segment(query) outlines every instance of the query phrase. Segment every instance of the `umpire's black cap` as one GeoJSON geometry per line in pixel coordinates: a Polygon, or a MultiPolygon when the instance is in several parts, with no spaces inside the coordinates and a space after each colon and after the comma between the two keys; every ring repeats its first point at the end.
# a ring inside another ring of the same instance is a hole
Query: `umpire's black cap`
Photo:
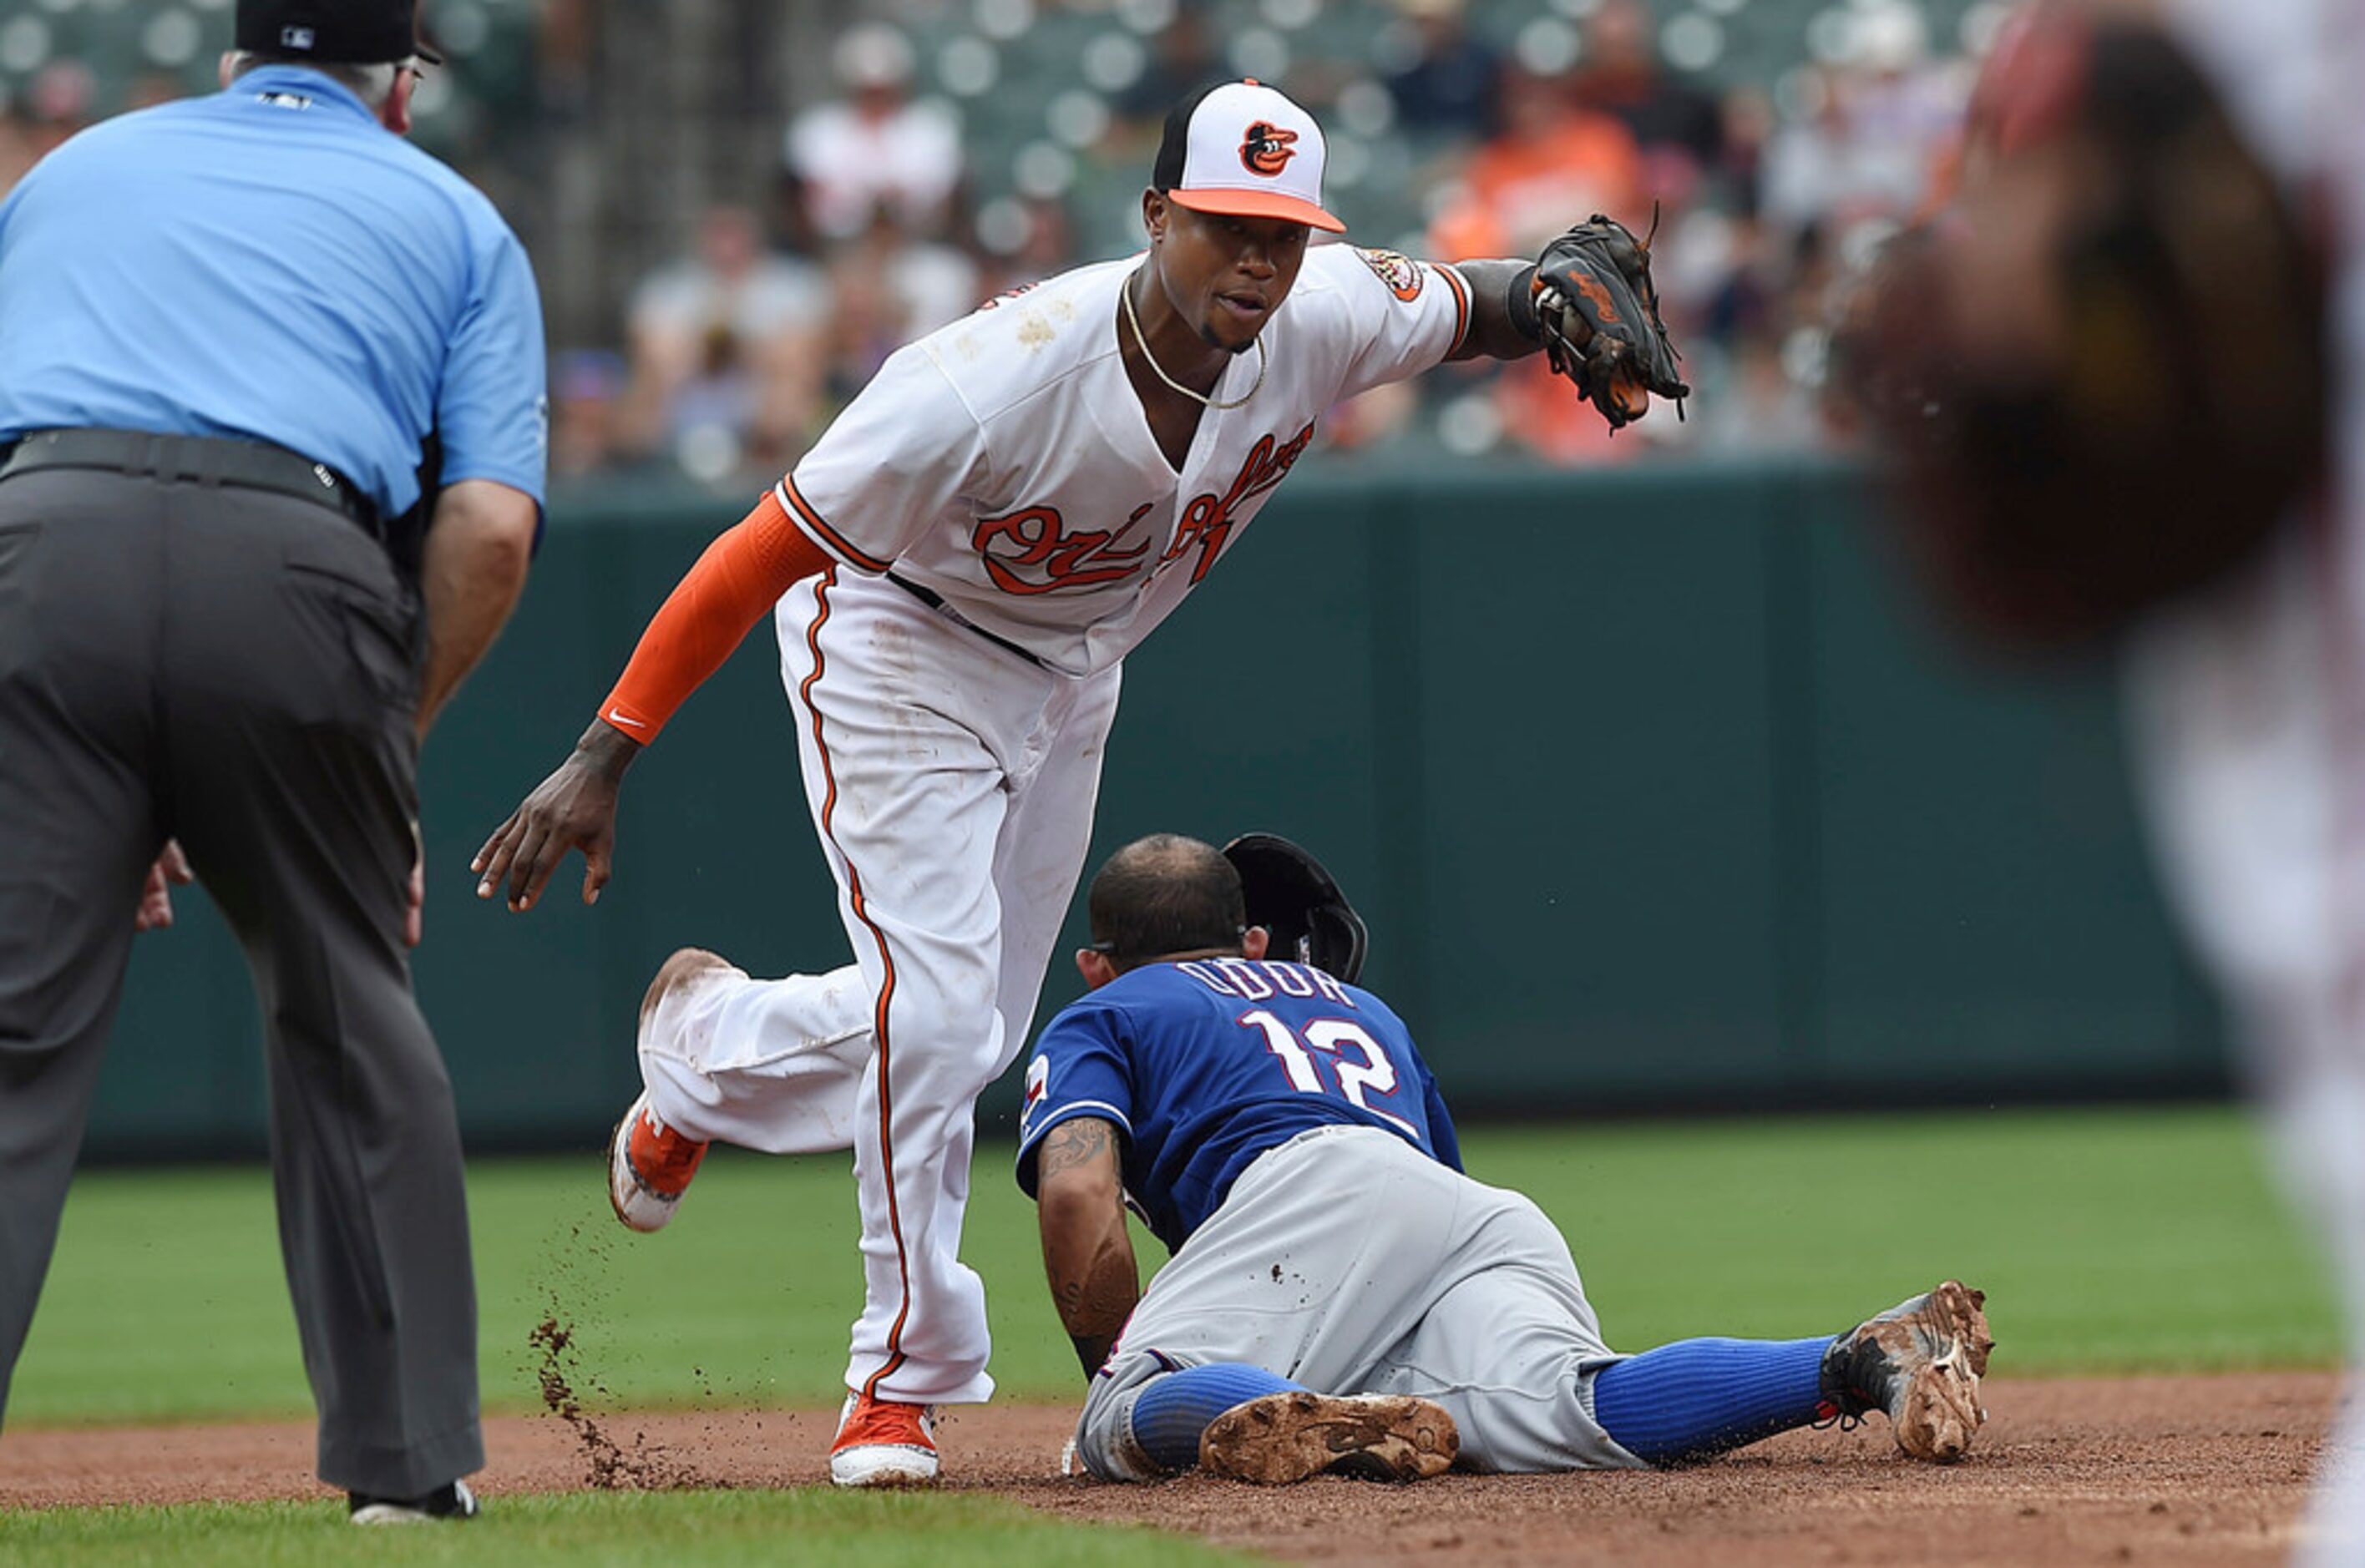
{"type": "Polygon", "coordinates": [[[236,15],[235,48],[271,56],[301,58],[339,64],[382,64],[419,58],[440,64],[441,57],[417,39],[414,0],[239,0],[236,15]]]}

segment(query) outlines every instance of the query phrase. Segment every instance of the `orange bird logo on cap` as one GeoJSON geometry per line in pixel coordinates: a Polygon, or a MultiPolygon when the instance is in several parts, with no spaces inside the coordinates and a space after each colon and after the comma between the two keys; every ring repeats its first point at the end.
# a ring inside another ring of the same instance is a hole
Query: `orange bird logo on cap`
{"type": "Polygon", "coordinates": [[[1296,132],[1280,128],[1261,119],[1249,125],[1239,151],[1242,163],[1251,173],[1267,177],[1278,176],[1295,153],[1294,143],[1299,139],[1296,132]]]}

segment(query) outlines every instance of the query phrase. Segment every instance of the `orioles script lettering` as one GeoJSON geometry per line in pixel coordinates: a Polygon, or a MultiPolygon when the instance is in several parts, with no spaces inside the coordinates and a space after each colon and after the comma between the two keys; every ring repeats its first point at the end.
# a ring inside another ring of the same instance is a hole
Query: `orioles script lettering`
{"type": "MultiPolygon", "coordinates": [[[[1003,592],[1029,596],[1099,586],[1132,577],[1141,569],[1149,541],[1145,538],[1127,539],[1152,508],[1147,503],[1136,509],[1117,529],[1068,529],[1057,507],[1033,506],[979,521],[971,537],[989,578],[1003,592]]],[[[1171,543],[1156,562],[1160,570],[1198,549],[1190,581],[1199,583],[1223,551],[1243,504],[1277,485],[1310,443],[1316,425],[1310,421],[1285,443],[1267,432],[1251,448],[1237,477],[1225,493],[1203,492],[1185,504],[1171,543]]]]}

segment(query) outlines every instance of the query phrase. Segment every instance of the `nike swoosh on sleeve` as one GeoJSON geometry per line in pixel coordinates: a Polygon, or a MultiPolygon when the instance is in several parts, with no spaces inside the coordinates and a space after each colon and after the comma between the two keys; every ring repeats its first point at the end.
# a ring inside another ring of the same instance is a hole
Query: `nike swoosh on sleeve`
{"type": "Polygon", "coordinates": [[[605,716],[607,721],[617,725],[638,729],[644,729],[648,727],[644,722],[633,719],[623,715],[620,710],[611,709],[605,716]]]}

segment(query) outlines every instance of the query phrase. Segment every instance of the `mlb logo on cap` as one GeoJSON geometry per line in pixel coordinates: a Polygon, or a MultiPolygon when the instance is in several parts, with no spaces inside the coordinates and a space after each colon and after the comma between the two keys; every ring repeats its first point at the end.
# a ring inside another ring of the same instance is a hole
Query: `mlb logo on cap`
{"type": "Polygon", "coordinates": [[[233,44],[238,50],[332,63],[362,65],[397,62],[414,58],[440,63],[441,57],[416,36],[416,0],[237,0],[233,44]]]}
{"type": "Polygon", "coordinates": [[[1282,94],[1251,79],[1213,86],[1180,103],[1169,116],[1153,174],[1153,185],[1181,206],[1201,212],[1278,218],[1339,233],[1345,226],[1320,205],[1327,144],[1313,117],[1282,94]]]}

